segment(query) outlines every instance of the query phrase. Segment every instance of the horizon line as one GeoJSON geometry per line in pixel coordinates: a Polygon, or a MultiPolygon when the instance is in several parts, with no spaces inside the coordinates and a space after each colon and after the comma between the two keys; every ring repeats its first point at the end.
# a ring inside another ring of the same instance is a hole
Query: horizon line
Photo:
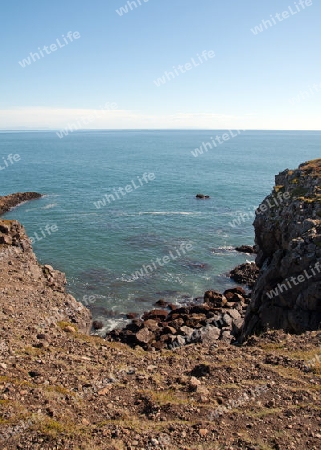
{"type": "MultiPolygon", "coordinates": [[[[236,128],[109,128],[99,128],[95,129],[91,128],[88,129],[82,128],[83,129],[73,130],[72,134],[91,131],[223,131],[236,130],[236,128]]],[[[0,132],[52,132],[61,131],[61,128],[54,128],[50,129],[46,128],[11,128],[13,129],[0,128],[0,132]]],[[[274,129],[266,128],[268,129],[260,128],[254,128],[252,129],[241,130],[244,132],[253,131],[289,131],[308,132],[312,131],[321,132],[321,129],[274,129]]]]}

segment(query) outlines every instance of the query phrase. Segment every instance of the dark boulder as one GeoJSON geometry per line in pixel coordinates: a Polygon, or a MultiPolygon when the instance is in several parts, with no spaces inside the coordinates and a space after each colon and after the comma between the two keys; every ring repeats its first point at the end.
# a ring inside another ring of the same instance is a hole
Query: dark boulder
{"type": "Polygon", "coordinates": [[[249,286],[251,288],[253,287],[255,283],[259,276],[259,270],[258,266],[254,263],[245,263],[238,266],[230,272],[230,278],[234,280],[235,282],[249,286]]]}
{"type": "Polygon", "coordinates": [[[235,250],[242,253],[244,253],[252,254],[256,253],[256,251],[255,246],[243,245],[239,247],[236,247],[235,250]]]}
{"type": "Polygon", "coordinates": [[[196,197],[198,199],[209,199],[210,197],[209,195],[199,194],[197,194],[196,197]]]}

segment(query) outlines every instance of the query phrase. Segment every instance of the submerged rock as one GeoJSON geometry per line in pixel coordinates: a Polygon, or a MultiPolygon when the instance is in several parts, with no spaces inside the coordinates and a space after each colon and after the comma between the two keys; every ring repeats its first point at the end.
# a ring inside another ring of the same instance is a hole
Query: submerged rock
{"type": "Polygon", "coordinates": [[[235,250],[242,253],[244,253],[252,254],[256,253],[256,249],[255,246],[243,245],[239,247],[236,247],[235,250]]]}

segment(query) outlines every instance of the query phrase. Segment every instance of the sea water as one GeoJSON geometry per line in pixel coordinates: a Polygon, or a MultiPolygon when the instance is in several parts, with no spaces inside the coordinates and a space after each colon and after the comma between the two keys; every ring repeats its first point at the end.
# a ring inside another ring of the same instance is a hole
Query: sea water
{"type": "Polygon", "coordinates": [[[243,131],[221,143],[215,137],[224,135],[224,131],[136,131],[81,131],[59,138],[54,131],[22,132],[0,132],[0,161],[9,161],[9,154],[21,156],[0,171],[0,196],[15,192],[36,191],[44,195],[41,199],[25,203],[6,214],[5,218],[19,220],[34,239],[33,248],[41,264],[47,263],[66,273],[68,281],[67,289],[80,301],[90,307],[95,318],[101,318],[109,329],[124,322],[127,312],[141,313],[152,308],[159,298],[179,304],[201,296],[208,289],[222,290],[233,284],[227,275],[231,268],[254,257],[238,253],[233,248],[243,244],[253,244],[254,236],[253,226],[254,210],[272,189],[275,174],[287,168],[294,168],[304,161],[320,157],[321,132],[243,131]],[[212,140],[218,144],[195,156],[195,149],[212,140]],[[202,200],[194,198],[199,193],[209,195],[210,199],[202,200]],[[50,234],[45,230],[53,226],[56,231],[50,234]]]}

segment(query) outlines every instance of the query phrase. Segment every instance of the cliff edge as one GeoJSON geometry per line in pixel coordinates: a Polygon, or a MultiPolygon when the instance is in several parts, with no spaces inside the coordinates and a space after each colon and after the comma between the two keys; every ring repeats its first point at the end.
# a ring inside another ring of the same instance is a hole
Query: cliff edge
{"type": "Polygon", "coordinates": [[[258,250],[256,262],[260,269],[260,275],[253,289],[251,301],[246,316],[241,338],[242,342],[251,334],[270,328],[275,329],[282,329],[287,332],[300,334],[305,331],[319,329],[321,321],[321,158],[301,164],[296,170],[285,170],[275,177],[275,185],[273,191],[262,203],[257,210],[254,223],[255,233],[255,240],[258,250]]]}
{"type": "MultiPolygon", "coordinates": [[[[14,319],[21,318],[15,321],[15,333],[19,333],[20,327],[22,334],[27,322],[29,327],[35,327],[40,331],[55,326],[59,322],[69,322],[75,325],[75,329],[88,333],[91,322],[90,312],[70,295],[65,292],[66,279],[64,274],[54,269],[49,265],[40,265],[37,260],[28,237],[23,226],[18,221],[0,220],[0,290],[2,310],[0,316],[1,322],[4,323],[5,315],[14,319]]],[[[12,334],[10,330],[8,337],[12,334]]]]}

